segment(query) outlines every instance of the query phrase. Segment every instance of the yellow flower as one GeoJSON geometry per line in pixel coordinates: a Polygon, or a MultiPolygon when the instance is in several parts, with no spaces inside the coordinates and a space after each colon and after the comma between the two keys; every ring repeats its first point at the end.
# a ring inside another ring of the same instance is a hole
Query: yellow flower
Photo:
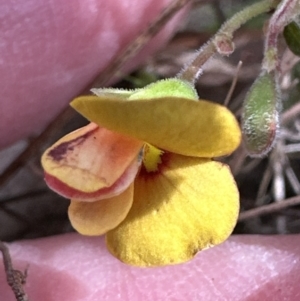
{"type": "Polygon", "coordinates": [[[101,235],[105,233],[107,246],[111,253],[125,263],[141,266],[154,266],[180,263],[189,260],[199,251],[221,243],[230,235],[236,223],[239,209],[239,195],[235,182],[227,165],[212,160],[212,158],[229,154],[239,146],[241,136],[238,124],[234,116],[223,106],[202,100],[198,101],[196,92],[188,83],[173,79],[152,84],[142,89],[130,91],[108,89],[94,91],[98,96],[86,96],[75,99],[71,105],[93,123],[62,138],[45,152],[42,158],[46,181],[51,188],[63,195],[72,199],[69,209],[69,217],[74,228],[79,232],[86,235],[101,235]]]}

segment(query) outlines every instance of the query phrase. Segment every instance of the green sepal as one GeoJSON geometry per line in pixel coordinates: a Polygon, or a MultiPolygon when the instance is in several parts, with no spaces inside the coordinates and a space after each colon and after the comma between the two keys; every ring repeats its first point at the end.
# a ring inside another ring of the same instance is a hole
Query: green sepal
{"type": "Polygon", "coordinates": [[[143,88],[128,90],[123,89],[107,88],[91,89],[91,92],[100,97],[114,97],[127,100],[150,99],[166,97],[179,97],[189,99],[198,100],[198,95],[193,85],[185,81],[174,78],[166,79],[155,82],[148,85],[143,88]]]}
{"type": "Polygon", "coordinates": [[[131,90],[122,89],[110,88],[94,88],[90,90],[92,93],[100,97],[115,97],[123,99],[127,99],[134,93],[138,91],[139,91],[139,89],[131,90]]]}
{"type": "Polygon", "coordinates": [[[150,99],[166,97],[179,97],[189,99],[198,100],[198,96],[196,91],[193,85],[185,81],[174,78],[170,78],[172,79],[167,79],[158,81],[138,90],[129,97],[129,100],[146,99],[150,99]]]}

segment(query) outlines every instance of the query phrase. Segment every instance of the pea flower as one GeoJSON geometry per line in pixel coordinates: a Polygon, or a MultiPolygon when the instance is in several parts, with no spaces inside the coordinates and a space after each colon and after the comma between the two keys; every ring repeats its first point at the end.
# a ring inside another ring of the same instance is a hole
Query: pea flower
{"type": "Polygon", "coordinates": [[[65,136],[48,149],[42,157],[42,164],[45,171],[45,179],[49,187],[71,200],[68,214],[73,227],[80,233],[86,235],[99,235],[106,234],[106,242],[108,249],[115,257],[128,264],[140,266],[156,266],[181,263],[191,259],[199,251],[216,245],[227,239],[236,224],[239,208],[239,196],[236,184],[227,165],[213,160],[212,158],[227,155],[236,149],[240,142],[241,134],[237,121],[231,112],[223,106],[199,99],[197,93],[189,83],[178,79],[170,79],[156,82],[143,88],[130,91],[111,89],[92,90],[97,95],[78,97],[70,104],[92,123],[65,136]]]}

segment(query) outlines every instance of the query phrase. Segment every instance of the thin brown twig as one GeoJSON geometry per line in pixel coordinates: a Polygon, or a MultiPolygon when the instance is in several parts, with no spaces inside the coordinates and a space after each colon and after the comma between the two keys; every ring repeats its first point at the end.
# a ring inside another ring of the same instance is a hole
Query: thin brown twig
{"type": "Polygon", "coordinates": [[[164,9],[161,12],[153,22],[132,42],[125,49],[117,58],[112,61],[108,66],[94,81],[93,87],[98,87],[105,86],[116,74],[128,61],[131,58],[138,53],[147,42],[156,35],[169,20],[182,8],[189,2],[193,0],[175,0],[164,9]]]}
{"type": "Polygon", "coordinates": [[[289,109],[284,112],[281,116],[281,120],[282,124],[286,124],[294,118],[299,114],[300,114],[300,103],[297,103],[294,105],[289,109]]]}
{"type": "Polygon", "coordinates": [[[223,105],[227,107],[231,98],[237,83],[238,77],[238,75],[243,63],[241,62],[243,61],[239,61],[235,71],[235,74],[232,81],[230,88],[224,101],[224,103],[223,105]]]}
{"type": "Polygon", "coordinates": [[[264,205],[262,204],[264,199],[263,197],[267,194],[267,190],[272,178],[272,171],[270,167],[268,165],[263,174],[261,182],[259,186],[255,202],[256,206],[260,206],[264,205]]]}
{"type": "Polygon", "coordinates": [[[229,164],[231,167],[231,168],[233,175],[237,175],[240,171],[246,159],[247,155],[245,149],[243,145],[241,145],[233,155],[232,159],[229,163],[229,164]]]}
{"type": "Polygon", "coordinates": [[[11,204],[11,203],[21,201],[28,198],[33,198],[38,197],[45,194],[50,191],[50,190],[43,188],[44,189],[40,189],[19,194],[11,197],[1,198],[0,199],[0,203],[1,205],[8,204],[8,203],[11,204]]]}
{"type": "Polygon", "coordinates": [[[262,215],[268,214],[282,210],[292,206],[300,205],[300,196],[296,196],[296,197],[289,198],[281,201],[282,202],[273,203],[256,208],[245,211],[240,213],[238,221],[244,221],[262,215]]]}
{"type": "Polygon", "coordinates": [[[2,253],[3,260],[6,276],[7,282],[11,288],[15,296],[17,301],[29,301],[29,299],[27,295],[24,290],[23,286],[26,282],[26,278],[27,274],[26,270],[24,274],[20,271],[13,268],[12,262],[8,247],[1,241],[0,242],[0,250],[2,253]]]}

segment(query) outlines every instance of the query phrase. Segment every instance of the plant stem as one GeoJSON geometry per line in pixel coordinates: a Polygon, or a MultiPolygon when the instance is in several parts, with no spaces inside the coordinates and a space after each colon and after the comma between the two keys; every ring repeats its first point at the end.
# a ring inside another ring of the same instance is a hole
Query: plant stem
{"type": "Polygon", "coordinates": [[[278,6],[275,12],[272,16],[269,22],[265,43],[264,58],[262,65],[262,69],[270,73],[279,67],[278,53],[277,46],[278,36],[288,22],[290,22],[293,17],[297,12],[299,13],[298,9],[299,5],[299,0],[283,0],[278,6]]]}
{"type": "MultiPolygon", "coordinates": [[[[202,67],[207,61],[210,58],[217,52],[218,52],[218,48],[224,46],[225,43],[225,49],[230,49],[230,45],[234,32],[250,19],[270,10],[278,5],[279,0],[265,0],[254,4],[247,7],[233,16],[226,22],[222,26],[212,39],[207,42],[195,55],[194,59],[185,67],[183,69],[177,76],[179,79],[194,83],[202,73],[202,67]]],[[[230,52],[225,52],[222,54],[228,55],[230,52]]]]}

